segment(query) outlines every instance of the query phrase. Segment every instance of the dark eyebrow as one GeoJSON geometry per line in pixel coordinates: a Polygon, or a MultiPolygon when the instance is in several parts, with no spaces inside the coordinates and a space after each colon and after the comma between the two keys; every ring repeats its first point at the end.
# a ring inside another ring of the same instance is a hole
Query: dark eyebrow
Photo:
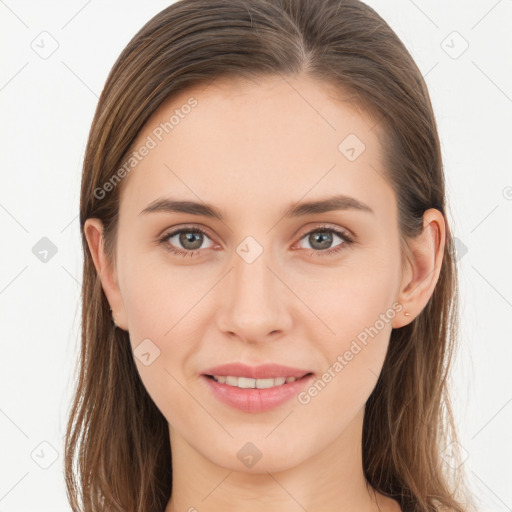
{"type": "Polygon", "coordinates": [[[356,210],[368,212],[374,214],[374,211],[366,204],[352,197],[344,195],[336,195],[325,199],[299,203],[293,205],[284,211],[282,217],[296,217],[338,210],[356,210]]]}
{"type": "Polygon", "coordinates": [[[194,215],[216,218],[223,221],[223,216],[216,208],[205,203],[201,203],[187,200],[175,200],[171,198],[162,198],[154,201],[148,205],[145,209],[141,211],[139,215],[155,212],[167,212],[186,213],[194,215]]]}
{"type": "MultiPolygon", "coordinates": [[[[374,214],[374,211],[366,204],[354,198],[343,195],[337,195],[325,199],[293,204],[283,212],[282,217],[298,217],[338,210],[356,210],[368,212],[374,214]]],[[[215,218],[222,221],[224,217],[220,211],[213,206],[206,203],[202,203],[193,201],[185,201],[175,200],[171,198],[160,198],[149,204],[140,214],[147,214],[152,212],[187,213],[193,215],[215,218]]]]}

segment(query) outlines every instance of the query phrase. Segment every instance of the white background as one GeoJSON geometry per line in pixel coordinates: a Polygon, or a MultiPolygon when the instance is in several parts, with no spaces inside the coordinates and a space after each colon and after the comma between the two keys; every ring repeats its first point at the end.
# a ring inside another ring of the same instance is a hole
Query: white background
{"type": "MultiPolygon", "coordinates": [[[[0,37],[3,50],[0,69],[1,147],[0,224],[2,228],[0,278],[1,349],[0,356],[0,512],[43,511],[68,511],[63,475],[63,436],[71,397],[73,373],[80,340],[80,286],[82,261],[78,216],[80,175],[86,141],[97,100],[110,69],[123,47],[146,21],[170,3],[162,0],[147,2],[73,0],[52,2],[0,0],[0,37]],[[42,237],[50,238],[58,252],[44,264],[31,251],[42,237]],[[46,49],[52,44],[45,30],[59,43],[56,51],[45,60],[32,49],[45,36],[46,49]]],[[[512,204],[512,43],[512,1],[372,0],[367,2],[390,24],[412,53],[428,84],[440,132],[450,206],[449,218],[460,248],[459,256],[463,319],[461,347],[454,370],[452,394],[470,482],[484,512],[512,510],[512,371],[512,338],[509,325],[512,318],[511,236],[512,204]]]]}

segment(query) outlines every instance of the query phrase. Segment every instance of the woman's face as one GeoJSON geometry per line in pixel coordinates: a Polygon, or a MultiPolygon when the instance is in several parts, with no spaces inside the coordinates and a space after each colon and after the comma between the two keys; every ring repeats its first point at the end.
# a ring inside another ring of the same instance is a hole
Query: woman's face
{"type": "Polygon", "coordinates": [[[271,78],[259,79],[257,85],[225,80],[186,90],[162,106],[147,123],[134,144],[141,160],[127,172],[121,197],[114,286],[105,290],[121,326],[128,331],[137,367],[147,391],[169,423],[172,443],[188,443],[198,454],[217,465],[239,471],[279,471],[298,464],[334,446],[350,446],[359,433],[365,405],[382,368],[392,328],[404,324],[397,298],[403,284],[396,201],[392,187],[383,179],[382,156],[373,122],[334,97],[333,89],[307,78],[271,78]],[[215,384],[205,375],[211,367],[238,361],[249,366],[280,364],[313,373],[302,382],[296,381],[287,401],[271,404],[268,391],[241,391],[226,390],[229,385],[215,384]],[[159,200],[195,203],[197,213],[153,207],[159,200]],[[351,199],[327,207],[298,205],[325,201],[342,195],[351,199]],[[238,401],[239,406],[221,400],[213,388],[238,401]]]}

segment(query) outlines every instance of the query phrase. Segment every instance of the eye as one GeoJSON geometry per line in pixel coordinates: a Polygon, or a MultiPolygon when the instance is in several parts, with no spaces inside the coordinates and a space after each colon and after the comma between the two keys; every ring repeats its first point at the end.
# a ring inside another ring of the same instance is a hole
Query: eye
{"type": "MultiPolygon", "coordinates": [[[[310,231],[301,237],[301,241],[305,240],[312,245],[312,249],[311,256],[320,256],[331,255],[340,251],[345,247],[353,243],[353,238],[345,232],[328,226],[321,226],[310,231]],[[342,241],[333,248],[330,248],[336,236],[342,241]]],[[[159,243],[165,246],[166,250],[183,257],[187,256],[191,257],[199,252],[204,242],[205,237],[211,240],[207,233],[199,227],[185,227],[167,234],[159,239],[159,243]],[[175,241],[171,242],[174,237],[175,241]]]]}
{"type": "Polygon", "coordinates": [[[345,232],[328,226],[321,226],[305,234],[300,240],[304,240],[311,245],[313,250],[309,255],[318,256],[331,255],[340,251],[346,246],[354,243],[353,238],[345,232]],[[341,238],[341,242],[333,248],[330,248],[335,237],[341,238]]]}
{"type": "Polygon", "coordinates": [[[181,256],[192,256],[197,253],[203,244],[205,237],[209,239],[207,233],[203,230],[197,227],[191,228],[187,228],[185,227],[165,235],[159,239],[159,243],[163,244],[168,251],[181,256]],[[177,238],[177,240],[171,243],[172,238],[177,238]],[[185,249],[175,246],[179,244],[185,249]]]}

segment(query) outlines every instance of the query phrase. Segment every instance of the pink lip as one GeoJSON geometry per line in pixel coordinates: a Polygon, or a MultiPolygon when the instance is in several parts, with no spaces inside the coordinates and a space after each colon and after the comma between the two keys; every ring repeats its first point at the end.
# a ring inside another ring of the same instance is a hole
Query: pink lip
{"type": "Polygon", "coordinates": [[[228,376],[246,377],[249,378],[260,379],[282,377],[294,377],[298,379],[309,373],[312,373],[311,370],[306,370],[275,364],[268,364],[257,366],[250,366],[238,362],[234,363],[229,363],[207,369],[203,371],[203,375],[228,376]]]}
{"type": "Polygon", "coordinates": [[[311,374],[292,382],[266,389],[244,389],[217,382],[212,378],[205,375],[201,375],[201,379],[205,381],[216,398],[225,404],[249,413],[256,413],[266,411],[276,407],[286,402],[296,395],[307,385],[312,381],[315,375],[311,374]]]}

